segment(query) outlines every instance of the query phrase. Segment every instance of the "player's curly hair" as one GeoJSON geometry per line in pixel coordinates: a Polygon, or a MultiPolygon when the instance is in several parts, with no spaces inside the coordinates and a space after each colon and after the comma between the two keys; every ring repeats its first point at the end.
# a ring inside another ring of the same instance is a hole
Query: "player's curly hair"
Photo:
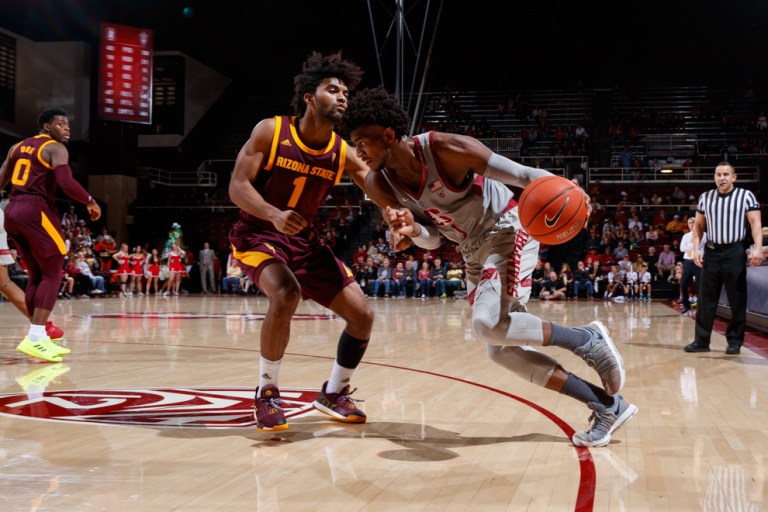
{"type": "Polygon", "coordinates": [[[38,125],[41,130],[44,124],[52,122],[55,116],[60,116],[67,117],[67,113],[62,109],[54,107],[43,109],[38,118],[38,125]]]}
{"type": "Polygon", "coordinates": [[[395,96],[386,91],[382,85],[374,88],[366,88],[351,95],[343,124],[343,132],[347,134],[358,127],[365,125],[376,125],[392,129],[398,139],[409,134],[411,121],[410,116],[400,104],[395,96]]]}
{"type": "Polygon", "coordinates": [[[353,90],[359,83],[363,74],[363,70],[351,61],[342,58],[341,51],[325,56],[316,51],[311,53],[302,66],[302,72],[294,77],[294,96],[292,102],[292,107],[297,115],[303,115],[306,105],[303,98],[305,93],[314,93],[321,82],[328,78],[336,78],[343,82],[349,90],[353,90]]]}

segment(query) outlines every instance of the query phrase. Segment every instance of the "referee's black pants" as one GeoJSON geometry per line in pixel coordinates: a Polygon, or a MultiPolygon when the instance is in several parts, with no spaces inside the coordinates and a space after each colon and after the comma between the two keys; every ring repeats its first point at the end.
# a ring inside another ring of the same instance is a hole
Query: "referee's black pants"
{"type": "Polygon", "coordinates": [[[685,309],[690,309],[691,305],[688,293],[688,290],[692,281],[695,280],[696,286],[696,295],[699,296],[700,292],[701,276],[700,278],[701,270],[691,259],[683,259],[683,267],[681,279],[679,285],[682,298],[682,304],[685,309]]]}
{"type": "Polygon", "coordinates": [[[729,246],[710,248],[705,249],[701,280],[698,308],[696,316],[695,341],[702,346],[709,346],[712,329],[721,291],[724,285],[732,314],[726,331],[726,336],[729,346],[742,346],[744,339],[746,316],[747,282],[746,257],[743,245],[737,243],[729,246]]]}

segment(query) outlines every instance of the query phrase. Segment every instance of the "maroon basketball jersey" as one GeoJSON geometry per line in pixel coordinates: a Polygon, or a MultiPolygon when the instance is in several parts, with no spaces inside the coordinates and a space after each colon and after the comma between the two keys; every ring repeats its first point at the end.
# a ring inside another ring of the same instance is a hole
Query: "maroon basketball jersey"
{"type": "MultiPolygon", "coordinates": [[[[325,148],[317,150],[308,147],[300,140],[295,127],[296,117],[275,116],[276,125],[270,152],[265,165],[257,174],[253,186],[268,203],[282,210],[292,210],[301,214],[311,226],[320,205],[324,202],[329,190],[340,181],[344,168],[347,144],[339,135],[333,132],[329,143],[325,148]]],[[[256,218],[241,210],[241,218],[247,222],[269,229],[274,229],[274,225],[270,222],[256,218]]]]}
{"type": "Polygon", "coordinates": [[[25,139],[12,148],[8,164],[7,172],[11,172],[11,196],[22,194],[41,196],[47,200],[49,204],[53,205],[55,200],[56,182],[53,168],[50,163],[44,160],[42,156],[42,149],[47,145],[56,142],[48,135],[39,133],[39,135],[25,139]]]}

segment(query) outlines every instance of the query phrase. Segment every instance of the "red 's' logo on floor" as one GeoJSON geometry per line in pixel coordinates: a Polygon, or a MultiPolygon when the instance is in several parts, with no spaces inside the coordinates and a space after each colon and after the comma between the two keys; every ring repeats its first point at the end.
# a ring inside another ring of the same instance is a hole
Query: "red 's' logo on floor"
{"type": "MultiPolygon", "coordinates": [[[[147,426],[165,428],[196,428],[209,429],[254,427],[253,408],[254,388],[245,388],[190,387],[186,388],[145,388],[110,390],[85,390],[44,392],[39,396],[23,394],[0,395],[0,414],[18,416],[50,421],[131,426],[147,426]]],[[[307,415],[314,411],[312,404],[320,390],[280,388],[286,418],[295,418],[307,415]]]]}

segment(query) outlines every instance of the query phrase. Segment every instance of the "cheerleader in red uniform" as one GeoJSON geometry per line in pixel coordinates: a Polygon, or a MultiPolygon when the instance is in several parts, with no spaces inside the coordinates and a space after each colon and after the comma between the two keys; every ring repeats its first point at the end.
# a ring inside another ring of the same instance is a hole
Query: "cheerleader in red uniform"
{"type": "Polygon", "coordinates": [[[168,267],[169,275],[166,292],[164,294],[171,292],[175,295],[179,295],[179,291],[182,273],[185,271],[182,260],[184,255],[178,248],[177,244],[173,243],[171,246],[171,250],[168,256],[168,267]]]}
{"type": "Polygon", "coordinates": [[[142,296],[141,280],[144,273],[144,261],[146,257],[146,254],[141,246],[136,246],[134,252],[130,257],[131,273],[129,287],[130,292],[133,293],[134,287],[135,287],[137,295],[142,296]]]}
{"type": "Polygon", "coordinates": [[[145,262],[146,264],[146,270],[145,274],[146,280],[146,295],[149,295],[151,285],[154,285],[154,291],[155,295],[158,295],[158,284],[160,272],[160,263],[157,249],[152,249],[151,254],[147,255],[145,262]]]}
{"type": "Polygon", "coordinates": [[[129,278],[132,274],[130,266],[130,256],[128,244],[122,243],[119,251],[112,255],[112,258],[117,261],[119,265],[116,273],[115,274],[120,282],[121,297],[122,296],[126,297],[132,295],[127,289],[126,284],[129,278]]]}

